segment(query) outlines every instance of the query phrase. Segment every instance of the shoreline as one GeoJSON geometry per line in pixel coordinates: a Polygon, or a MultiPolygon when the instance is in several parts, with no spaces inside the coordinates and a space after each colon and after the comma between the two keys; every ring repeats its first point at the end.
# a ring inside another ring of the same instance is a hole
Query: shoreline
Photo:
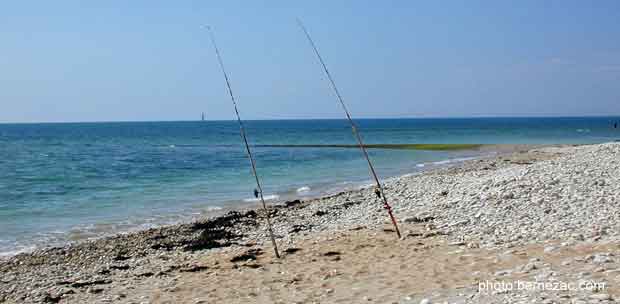
{"type": "MultiPolygon", "coordinates": [[[[578,242],[616,241],[619,220],[612,216],[602,229],[598,223],[579,226],[572,222],[566,222],[562,214],[573,207],[568,205],[562,210],[551,207],[536,207],[532,204],[556,206],[547,196],[562,198],[562,191],[571,191],[572,179],[556,181],[557,177],[543,175],[549,170],[574,166],[580,175],[581,162],[607,172],[618,173],[618,165],[612,161],[620,149],[620,144],[607,143],[581,146],[523,146],[512,151],[417,173],[386,179],[384,184],[406,240],[415,239],[436,242],[439,247],[451,244],[465,250],[499,251],[566,239],[578,242]],[[543,187],[536,191],[542,197],[532,196],[519,190],[540,186],[528,181],[528,174],[533,176],[532,181],[546,181],[551,190],[543,187]],[[529,217],[550,218],[548,231],[539,231],[536,225],[542,223],[529,217]],[[590,163],[588,155],[607,158],[607,164],[590,163]],[[503,230],[522,231],[524,224],[535,228],[512,235],[503,230]],[[503,206],[501,202],[521,202],[533,211],[514,204],[503,206]],[[509,214],[520,215],[512,219],[509,214]]],[[[253,208],[230,211],[221,216],[209,218],[193,223],[184,223],[113,236],[62,247],[40,249],[0,260],[0,302],[44,302],[53,299],[63,303],[82,302],[87,299],[98,302],[105,298],[128,303],[128,293],[118,291],[125,285],[140,285],[142,281],[167,282],[169,277],[182,277],[187,273],[199,273],[205,269],[201,265],[212,260],[223,262],[250,250],[263,253],[264,258],[250,255],[232,266],[251,269],[269,269],[269,265],[287,263],[287,258],[281,261],[273,261],[261,213],[253,208]],[[33,279],[38,283],[25,289],[24,283],[33,279]],[[249,260],[265,260],[266,264],[253,265],[249,260]]],[[[309,245],[321,247],[322,241],[336,247],[330,240],[344,238],[353,243],[362,234],[373,236],[379,241],[384,239],[392,246],[395,237],[384,211],[368,187],[308,200],[287,202],[269,207],[280,248],[286,255],[294,255],[295,247],[305,252],[309,245]]],[[[612,187],[611,200],[617,199],[619,193],[612,182],[595,180],[596,184],[588,183],[583,191],[595,193],[589,187],[612,187]]],[[[607,174],[604,179],[617,179],[619,175],[607,174]]],[[[180,298],[180,302],[192,303],[190,298],[180,298]]],[[[597,220],[602,215],[586,213],[597,220]]],[[[578,208],[591,208],[582,204],[578,208]]]]}
{"type": "MultiPolygon", "coordinates": [[[[108,237],[112,237],[119,234],[129,234],[151,229],[181,224],[188,224],[208,218],[221,216],[230,211],[237,211],[251,209],[258,210],[258,200],[247,198],[238,198],[219,201],[200,207],[200,214],[192,212],[183,212],[171,215],[165,215],[161,222],[152,222],[148,219],[141,219],[132,224],[123,224],[127,227],[123,229],[111,228],[117,225],[117,222],[110,222],[106,221],[94,224],[93,228],[82,228],[74,227],[70,231],[66,231],[54,236],[55,240],[46,242],[37,242],[7,251],[0,252],[0,260],[6,259],[19,254],[32,253],[38,250],[71,246],[108,237]]],[[[288,189],[272,193],[266,197],[267,205],[283,204],[287,201],[300,200],[314,200],[333,195],[340,192],[357,191],[366,187],[373,182],[369,179],[364,178],[340,183],[333,183],[311,184],[304,186],[310,189],[309,194],[298,193],[296,189],[288,189]]],[[[516,150],[541,145],[488,145],[454,145],[458,148],[456,152],[475,152],[473,156],[469,155],[462,158],[457,155],[453,155],[449,158],[431,162],[418,164],[414,167],[407,170],[397,170],[401,172],[384,179],[389,180],[406,175],[418,173],[436,169],[445,166],[449,166],[473,159],[480,158],[492,157],[494,152],[501,153],[509,153],[516,150]]],[[[444,145],[428,145],[432,146],[446,146],[444,145]]],[[[153,218],[161,215],[154,214],[153,218]]]]}

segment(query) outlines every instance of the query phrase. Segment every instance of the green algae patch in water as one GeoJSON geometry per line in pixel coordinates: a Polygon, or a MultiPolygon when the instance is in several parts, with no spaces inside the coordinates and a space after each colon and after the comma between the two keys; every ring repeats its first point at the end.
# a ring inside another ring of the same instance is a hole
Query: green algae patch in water
{"type": "MultiPolygon", "coordinates": [[[[469,150],[481,148],[484,145],[478,144],[366,144],[363,146],[369,149],[388,149],[411,150],[445,151],[469,150]]],[[[358,148],[358,145],[348,144],[335,144],[299,145],[258,145],[258,147],[283,148],[358,148]]]]}

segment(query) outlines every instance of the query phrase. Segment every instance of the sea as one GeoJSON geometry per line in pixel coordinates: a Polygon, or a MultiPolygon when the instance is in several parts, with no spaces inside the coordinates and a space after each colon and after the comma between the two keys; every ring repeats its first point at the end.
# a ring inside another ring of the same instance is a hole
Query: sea
{"type": "MultiPolygon", "coordinates": [[[[0,124],[0,255],[7,256],[45,246],[60,245],[98,237],[195,219],[233,208],[258,205],[254,195],[255,183],[236,121],[196,121],[192,122],[140,122],[0,124]]],[[[244,122],[268,203],[314,197],[371,184],[368,168],[360,150],[351,148],[309,147],[264,147],[260,145],[311,145],[356,144],[347,120],[262,120],[244,122]]],[[[620,128],[613,128],[614,121],[620,123],[620,117],[584,117],[528,118],[361,119],[356,121],[366,144],[444,143],[453,144],[582,144],[616,141],[620,139],[620,128]]],[[[369,153],[381,178],[393,177],[482,156],[480,151],[435,151],[380,149],[369,149],[369,153]]]]}

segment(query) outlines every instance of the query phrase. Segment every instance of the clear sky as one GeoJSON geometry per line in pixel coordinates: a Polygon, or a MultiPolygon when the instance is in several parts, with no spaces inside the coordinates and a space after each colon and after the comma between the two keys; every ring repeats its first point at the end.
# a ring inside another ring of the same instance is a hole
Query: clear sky
{"type": "Polygon", "coordinates": [[[0,122],[194,120],[204,111],[209,119],[233,119],[232,109],[213,49],[202,26],[208,24],[214,28],[244,119],[339,118],[343,115],[307,41],[294,21],[297,16],[304,21],[323,55],[354,117],[417,117],[567,115],[620,115],[620,1],[252,1],[24,1],[0,2],[0,122]]]}

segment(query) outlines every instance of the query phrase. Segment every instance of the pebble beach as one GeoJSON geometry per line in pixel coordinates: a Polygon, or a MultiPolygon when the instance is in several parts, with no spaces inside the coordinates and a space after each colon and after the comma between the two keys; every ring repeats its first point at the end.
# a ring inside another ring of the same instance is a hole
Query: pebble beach
{"type": "Polygon", "coordinates": [[[385,189],[404,236],[398,239],[385,211],[370,187],[314,199],[289,201],[270,205],[269,209],[282,258],[276,258],[265,228],[264,213],[259,209],[232,210],[220,216],[189,223],[167,226],[53,248],[40,249],[0,260],[0,303],[571,303],[615,303],[620,296],[620,142],[574,146],[523,147],[496,155],[386,180],[385,189]]]}

